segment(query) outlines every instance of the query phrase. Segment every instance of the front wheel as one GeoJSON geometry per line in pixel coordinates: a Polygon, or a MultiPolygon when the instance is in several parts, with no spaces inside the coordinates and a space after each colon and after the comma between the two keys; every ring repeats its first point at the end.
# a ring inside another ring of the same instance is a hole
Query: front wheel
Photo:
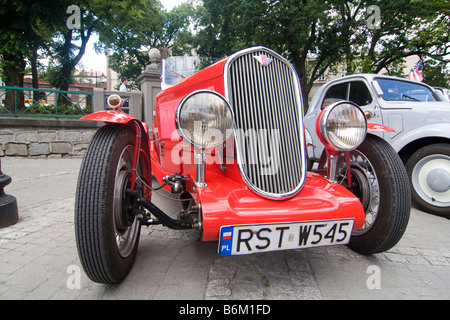
{"type": "MultiPolygon", "coordinates": [[[[75,215],[75,226],[77,247],[81,263],[86,273],[91,280],[98,283],[113,284],[120,282],[128,273],[133,265],[137,250],[140,234],[141,221],[133,214],[134,197],[140,195],[129,191],[135,145],[135,135],[131,128],[125,125],[112,124],[100,128],[93,138],[86,153],[81,166],[76,192],[75,215]]],[[[136,169],[140,174],[145,169],[141,165],[136,169]]],[[[142,186],[136,185],[135,190],[142,193],[142,186]]]]}
{"type": "Polygon", "coordinates": [[[351,186],[347,186],[360,200],[364,208],[366,216],[365,225],[359,230],[353,232],[348,246],[356,252],[367,255],[382,252],[388,250],[397,244],[405,232],[409,219],[411,207],[411,199],[409,183],[405,168],[400,158],[388,143],[377,137],[368,135],[364,142],[356,149],[350,152],[351,174],[351,186]]]}

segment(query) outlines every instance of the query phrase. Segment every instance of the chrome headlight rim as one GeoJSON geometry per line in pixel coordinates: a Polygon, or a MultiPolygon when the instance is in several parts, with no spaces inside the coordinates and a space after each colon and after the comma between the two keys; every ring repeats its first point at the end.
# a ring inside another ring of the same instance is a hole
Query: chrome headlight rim
{"type": "Polygon", "coordinates": [[[107,97],[107,103],[108,107],[109,107],[115,110],[120,108],[122,101],[121,97],[117,94],[112,94],[107,97]]]}
{"type": "Polygon", "coordinates": [[[177,107],[175,114],[175,122],[176,128],[179,134],[184,141],[188,143],[193,147],[199,149],[210,149],[215,148],[223,144],[227,140],[229,139],[231,135],[234,130],[234,113],[229,103],[226,98],[216,91],[204,89],[200,89],[192,92],[185,96],[180,102],[177,107]],[[194,96],[200,94],[211,94],[219,98],[227,109],[231,116],[230,117],[232,122],[230,127],[226,129],[226,134],[222,136],[221,141],[217,141],[216,143],[207,145],[203,145],[198,143],[191,138],[192,135],[186,135],[186,132],[189,132],[189,130],[182,127],[180,119],[183,108],[186,104],[186,102],[194,96]]]}
{"type": "Polygon", "coordinates": [[[333,103],[323,110],[319,116],[317,125],[318,125],[317,131],[320,139],[325,146],[329,149],[339,152],[346,152],[351,151],[357,148],[364,140],[367,134],[367,119],[360,107],[356,104],[350,101],[344,100],[333,103]],[[357,129],[364,128],[364,132],[361,134],[359,139],[353,145],[345,147],[341,145],[346,143],[339,140],[337,144],[335,140],[336,138],[331,137],[330,133],[332,133],[327,127],[328,122],[333,112],[336,112],[337,108],[343,105],[349,105],[352,111],[356,112],[358,116],[356,120],[360,121],[360,126],[350,126],[346,129],[350,129],[354,128],[357,129]]]}

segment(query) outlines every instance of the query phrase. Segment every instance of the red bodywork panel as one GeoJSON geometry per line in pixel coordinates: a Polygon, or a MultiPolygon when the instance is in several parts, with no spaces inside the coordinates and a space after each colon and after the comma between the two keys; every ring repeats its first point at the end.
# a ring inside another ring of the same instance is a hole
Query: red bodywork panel
{"type": "Polygon", "coordinates": [[[154,148],[156,152],[156,157],[152,157],[152,161],[155,161],[155,166],[159,166],[166,173],[162,176],[180,173],[186,174],[193,171],[195,176],[195,166],[192,160],[191,164],[180,164],[183,154],[187,152],[193,152],[192,148],[186,143],[184,143],[175,126],[175,115],[178,105],[184,97],[195,90],[206,89],[212,90],[224,95],[223,68],[226,60],[222,60],[172,87],[160,92],[156,98],[155,111],[155,115],[153,125],[153,134],[155,143],[154,148]]]}
{"type": "MultiPolygon", "coordinates": [[[[207,187],[197,189],[195,194],[192,189],[195,178],[195,165],[192,165],[187,186],[196,201],[202,205],[203,223],[203,241],[218,241],[220,227],[230,225],[292,222],[355,218],[354,229],[359,229],[363,226],[365,219],[364,210],[360,202],[352,193],[342,186],[330,183],[318,174],[308,173],[306,182],[301,192],[291,199],[282,201],[265,199],[257,195],[247,187],[240,174],[237,164],[227,165],[226,172],[221,172],[218,164],[206,166],[206,177],[207,187]]],[[[162,178],[169,173],[162,170],[156,157],[155,150],[152,150],[152,167],[154,176],[162,183],[162,178]]]]}
{"type": "Polygon", "coordinates": [[[86,115],[79,120],[88,120],[100,122],[110,123],[127,124],[132,121],[136,121],[141,124],[147,134],[148,132],[148,125],[140,121],[134,117],[128,114],[121,112],[113,110],[105,110],[107,111],[102,111],[86,115]]]}
{"type": "MultiPolygon", "coordinates": [[[[139,153],[139,162],[142,166],[146,167],[143,171],[146,181],[151,181],[151,175],[150,148],[150,144],[148,132],[148,125],[140,121],[131,115],[115,110],[107,110],[89,114],[79,119],[82,120],[87,120],[100,122],[121,124],[130,126],[135,133],[136,136],[135,141],[135,145],[140,145],[140,150],[135,149],[133,168],[136,168],[138,161],[137,156],[139,153]]],[[[131,180],[131,189],[134,189],[136,171],[133,169],[131,180]]],[[[151,190],[144,188],[144,196],[147,200],[151,198],[151,190]]]]}
{"type": "MultiPolygon", "coordinates": [[[[270,200],[259,196],[250,189],[243,180],[235,160],[226,164],[226,171],[222,172],[218,163],[214,161],[215,153],[211,150],[207,150],[206,180],[207,186],[202,188],[194,188],[194,183],[196,176],[196,166],[194,162],[194,152],[192,147],[182,140],[176,129],[175,122],[175,114],[179,103],[188,94],[196,90],[205,89],[212,90],[223,95],[225,91],[223,78],[225,59],[209,67],[172,87],[160,92],[156,100],[153,128],[154,139],[149,140],[149,147],[152,173],[162,185],[164,176],[180,173],[187,177],[187,191],[192,195],[196,202],[201,204],[202,211],[203,241],[218,241],[221,226],[233,225],[293,222],[344,219],[354,219],[354,230],[359,229],[364,225],[365,217],[364,210],[360,202],[352,193],[342,186],[331,183],[318,174],[308,173],[304,188],[295,196],[287,200],[270,200]]],[[[86,116],[81,119],[126,124],[136,119],[129,115],[116,111],[105,111],[86,116]]],[[[166,185],[165,190],[171,191],[166,185]]]]}
{"type": "Polygon", "coordinates": [[[203,241],[218,240],[220,227],[227,225],[232,225],[291,222],[327,220],[351,218],[355,219],[354,229],[358,229],[363,226],[365,219],[363,207],[357,198],[344,187],[330,183],[317,174],[309,173],[305,185],[300,193],[293,198],[282,201],[269,200],[258,196],[241,183],[211,173],[206,175],[209,186],[198,190],[199,198],[202,204],[204,229],[203,236],[203,241]]]}
{"type": "MultiPolygon", "coordinates": [[[[305,184],[301,192],[291,199],[281,201],[265,199],[255,194],[242,179],[237,163],[228,164],[225,172],[221,172],[219,164],[215,163],[206,166],[206,187],[193,190],[193,183],[196,177],[196,170],[193,157],[193,149],[180,138],[175,126],[175,112],[180,101],[188,94],[196,90],[205,89],[212,90],[224,95],[224,85],[223,70],[226,60],[222,60],[216,64],[200,72],[178,84],[160,93],[156,101],[156,114],[154,120],[154,135],[155,143],[151,144],[151,150],[152,172],[161,184],[164,176],[180,172],[188,178],[187,188],[196,201],[202,205],[203,231],[203,241],[218,241],[220,228],[227,225],[234,225],[310,221],[355,218],[354,229],[359,229],[363,226],[365,219],[364,209],[358,199],[350,192],[342,186],[333,184],[324,179],[320,175],[309,173],[305,184]],[[159,146],[162,141],[163,147],[159,146]]],[[[207,162],[213,162],[214,153],[208,152],[207,162]]]]}
{"type": "Polygon", "coordinates": [[[395,132],[397,131],[391,128],[380,124],[372,123],[368,123],[367,128],[367,132],[395,132]]]}

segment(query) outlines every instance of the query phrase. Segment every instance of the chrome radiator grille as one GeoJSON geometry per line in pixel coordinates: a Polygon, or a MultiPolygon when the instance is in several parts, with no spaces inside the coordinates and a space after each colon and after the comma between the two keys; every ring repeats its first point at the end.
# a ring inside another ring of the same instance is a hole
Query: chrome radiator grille
{"type": "Polygon", "coordinates": [[[241,52],[230,58],[225,69],[225,86],[226,96],[233,109],[235,118],[235,130],[237,159],[242,176],[251,189],[264,197],[276,199],[284,199],[295,195],[303,186],[306,176],[305,152],[301,97],[298,78],[292,67],[285,59],[274,52],[264,48],[254,48],[241,52]]]}

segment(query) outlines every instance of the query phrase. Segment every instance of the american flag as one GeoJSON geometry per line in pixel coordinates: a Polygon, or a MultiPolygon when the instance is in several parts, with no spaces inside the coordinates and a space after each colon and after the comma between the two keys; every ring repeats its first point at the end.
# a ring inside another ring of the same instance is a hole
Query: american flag
{"type": "Polygon", "coordinates": [[[423,62],[421,59],[419,62],[414,69],[413,69],[408,77],[408,79],[417,81],[421,82],[423,79],[423,62]]]}

